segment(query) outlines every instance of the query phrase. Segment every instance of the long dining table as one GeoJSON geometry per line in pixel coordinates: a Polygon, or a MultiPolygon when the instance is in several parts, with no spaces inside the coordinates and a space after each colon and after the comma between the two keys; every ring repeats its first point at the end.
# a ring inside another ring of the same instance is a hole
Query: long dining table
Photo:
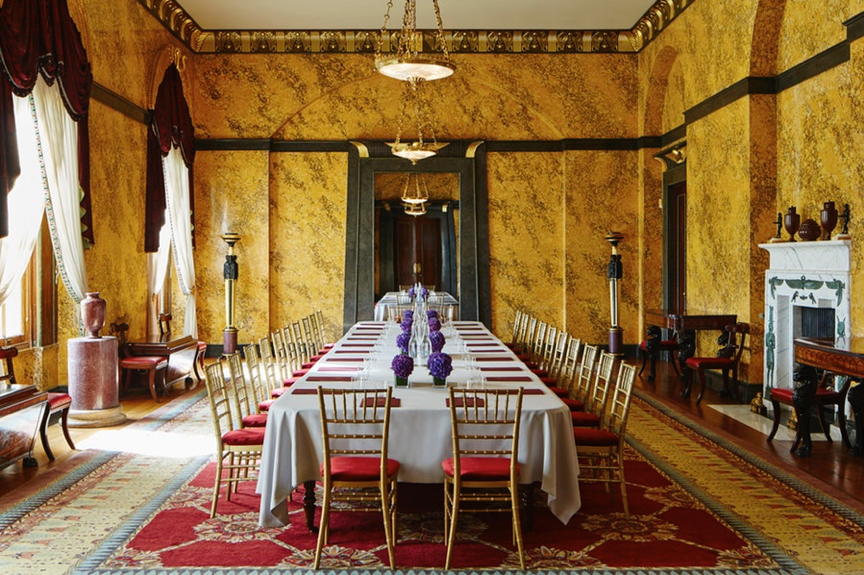
{"type": "MultiPolygon", "coordinates": [[[[287,500],[295,487],[306,484],[307,496],[305,500],[307,525],[313,530],[314,500],[314,482],[319,480],[323,453],[317,389],[321,386],[332,388],[364,386],[371,389],[392,385],[395,379],[390,368],[390,360],[398,351],[394,340],[400,331],[398,324],[387,322],[360,322],[352,327],[314,367],[270,406],[257,488],[261,498],[259,520],[261,526],[283,526],[289,522],[287,500]],[[365,371],[368,381],[357,377],[365,371]]],[[[443,351],[453,357],[453,371],[447,379],[448,385],[503,386],[522,386],[524,390],[519,445],[519,460],[522,466],[520,484],[539,484],[547,499],[548,508],[565,525],[581,506],[578,482],[578,464],[570,414],[566,405],[539,380],[512,351],[479,322],[460,321],[449,323],[443,330],[446,340],[443,351]]],[[[399,407],[391,407],[389,456],[400,461],[399,481],[411,483],[443,483],[442,460],[452,456],[450,417],[447,388],[435,387],[426,367],[415,366],[407,387],[394,387],[393,396],[399,400],[399,407]]]]}

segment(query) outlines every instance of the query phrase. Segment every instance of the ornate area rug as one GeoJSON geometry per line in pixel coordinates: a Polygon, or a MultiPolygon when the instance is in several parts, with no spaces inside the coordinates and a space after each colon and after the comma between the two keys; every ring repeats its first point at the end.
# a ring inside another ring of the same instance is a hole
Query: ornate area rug
{"type": "MultiPolygon", "coordinates": [[[[524,533],[528,568],[532,571],[581,573],[714,574],[864,573],[864,519],[856,512],[781,471],[732,446],[650,400],[634,400],[626,465],[631,518],[624,518],[619,499],[614,499],[600,486],[582,485],[583,509],[564,527],[540,504],[532,531],[524,533]]],[[[0,573],[147,574],[259,574],[309,570],[314,555],[315,537],[305,529],[299,494],[295,492],[291,524],[281,529],[262,529],[257,526],[258,500],[251,481],[228,503],[220,499],[219,515],[209,520],[209,503],[213,486],[212,433],[206,401],[200,398],[165,407],[146,421],[132,426],[114,450],[99,452],[43,491],[0,514],[0,573]],[[128,452],[122,443],[134,440],[152,448],[128,452]],[[176,457],[163,457],[167,449],[176,457]]],[[[441,486],[400,485],[396,562],[401,571],[415,573],[442,569],[445,554],[441,486]]],[[[358,572],[387,570],[381,514],[336,512],[332,515],[331,538],[321,566],[328,571],[358,572]]],[[[519,570],[508,514],[465,514],[460,517],[458,541],[453,560],[454,570],[500,572],[519,570]]]]}

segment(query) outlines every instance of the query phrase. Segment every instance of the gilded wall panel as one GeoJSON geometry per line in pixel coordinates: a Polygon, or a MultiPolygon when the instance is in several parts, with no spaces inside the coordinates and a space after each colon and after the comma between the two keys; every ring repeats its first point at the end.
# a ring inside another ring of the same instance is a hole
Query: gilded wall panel
{"type": "MultiPolygon", "coordinates": [[[[653,157],[657,150],[647,149],[639,152],[640,181],[638,187],[637,220],[637,234],[630,238],[630,242],[635,242],[639,249],[633,254],[637,258],[635,265],[631,265],[629,274],[639,280],[637,286],[641,286],[638,295],[641,310],[662,308],[662,279],[663,207],[662,202],[663,180],[663,169],[660,162],[653,157]]],[[[645,327],[642,323],[642,314],[637,315],[638,326],[632,325],[638,335],[644,333],[645,327]]],[[[642,341],[636,335],[633,341],[642,341]]],[[[630,336],[635,333],[631,329],[630,336]]]]}
{"type": "Polygon", "coordinates": [[[490,280],[492,296],[492,330],[505,340],[510,335],[515,311],[521,309],[556,327],[564,327],[564,258],[565,252],[563,158],[560,153],[489,153],[488,161],[490,280]]]}
{"type": "Polygon", "coordinates": [[[817,3],[810,0],[786,0],[778,40],[778,68],[774,73],[785,71],[846,39],[846,29],[843,22],[864,10],[864,0],[821,0],[817,3]]]}
{"type": "Polygon", "coordinates": [[[566,327],[570,333],[590,343],[608,343],[608,330],[611,324],[609,288],[607,269],[611,253],[611,246],[603,237],[610,231],[619,231],[625,236],[619,248],[622,258],[624,277],[619,284],[619,324],[624,330],[624,341],[629,344],[641,340],[639,329],[639,224],[638,167],[638,156],[637,152],[569,151],[565,153],[566,227],[566,327]]]}
{"type": "Polygon", "coordinates": [[[235,283],[235,324],[240,331],[238,341],[244,343],[259,339],[269,332],[270,253],[269,204],[269,153],[265,151],[198,151],[194,169],[195,185],[196,271],[199,339],[212,344],[222,344],[222,330],[226,327],[225,302],[225,286],[223,268],[228,246],[219,236],[229,231],[239,233],[242,237],[235,247],[239,272],[238,279],[235,283]]]}
{"type": "Polygon", "coordinates": [[[347,199],[347,153],[276,153],[270,155],[270,274],[272,278],[270,289],[271,327],[283,327],[320,309],[323,313],[327,338],[334,339],[342,335],[347,199]]]}
{"type": "Polygon", "coordinates": [[[53,344],[48,346],[23,349],[13,360],[16,380],[19,384],[33,384],[40,390],[51,390],[59,384],[57,369],[59,348],[59,344],[53,344]]]}

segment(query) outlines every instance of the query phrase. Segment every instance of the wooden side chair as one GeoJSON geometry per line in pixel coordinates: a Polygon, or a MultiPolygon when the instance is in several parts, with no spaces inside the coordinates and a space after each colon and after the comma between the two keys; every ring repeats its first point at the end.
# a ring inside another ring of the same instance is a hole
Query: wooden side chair
{"type": "Polygon", "coordinates": [[[230,395],[224,375],[223,363],[220,359],[205,368],[205,379],[217,446],[216,453],[217,467],[210,516],[215,517],[219,493],[223,482],[226,484],[226,500],[230,500],[231,493],[236,491],[238,483],[258,479],[252,475],[257,475],[264,439],[264,427],[239,428],[234,425],[230,405],[230,395]],[[223,479],[223,469],[228,471],[227,477],[223,479]]]}
{"type": "Polygon", "coordinates": [[[578,455],[581,460],[579,482],[584,483],[615,483],[619,484],[625,517],[629,517],[629,511],[624,470],[624,460],[623,456],[626,425],[629,412],[632,389],[636,374],[634,366],[621,363],[615,390],[608,415],[604,419],[603,425],[598,428],[574,427],[574,439],[576,443],[578,455]]]}
{"type": "Polygon", "coordinates": [[[160,356],[137,356],[129,355],[126,343],[126,334],[129,328],[128,323],[117,324],[111,323],[111,333],[116,334],[118,338],[119,365],[123,383],[124,391],[130,385],[133,373],[146,374],[149,389],[154,402],[160,402],[156,389],[157,378],[164,392],[167,396],[167,390],[165,386],[165,376],[168,365],[168,357],[160,356]]]}
{"type": "MultiPolygon", "coordinates": [[[[677,335],[668,340],[661,339],[661,327],[651,325],[647,329],[647,338],[639,343],[639,352],[642,358],[641,366],[637,375],[641,375],[649,358],[650,360],[650,372],[647,381],[653,381],[655,377],[657,355],[662,352],[677,353],[679,349],[677,335]]],[[[678,364],[677,357],[673,357],[671,362],[676,373],[680,376],[681,374],[678,364]]]]}
{"type": "Polygon", "coordinates": [[[322,426],[323,460],[321,471],[324,493],[313,569],[320,569],[322,548],[329,540],[331,506],[334,502],[349,503],[350,507],[340,507],[340,510],[367,510],[376,504],[382,511],[386,542],[391,570],[395,568],[397,478],[400,466],[399,462],[388,457],[389,430],[392,388],[368,390],[354,390],[318,388],[318,395],[322,426]]]}
{"type": "Polygon", "coordinates": [[[685,365],[690,371],[687,375],[687,381],[683,396],[689,397],[692,386],[692,372],[695,371],[698,375],[700,386],[700,391],[695,404],[700,403],[706,389],[705,376],[705,371],[709,369],[717,369],[722,371],[724,391],[735,398],[738,394],[738,367],[745,344],[745,340],[750,328],[749,324],[742,322],[725,326],[724,333],[727,337],[725,347],[719,352],[717,357],[691,357],[686,360],[685,365]],[[730,381],[734,382],[734,389],[730,385],[730,381]]]}
{"type": "Polygon", "coordinates": [[[518,459],[518,448],[523,392],[522,388],[476,390],[450,387],[449,392],[453,456],[441,462],[444,473],[444,514],[447,543],[445,569],[449,571],[453,549],[456,543],[456,534],[459,512],[510,511],[512,515],[513,538],[518,550],[521,568],[525,571],[525,559],[521,528],[518,486],[521,468],[518,459]],[[487,502],[507,502],[510,508],[487,506],[487,502]],[[481,503],[475,508],[461,509],[462,502],[481,503]]]}

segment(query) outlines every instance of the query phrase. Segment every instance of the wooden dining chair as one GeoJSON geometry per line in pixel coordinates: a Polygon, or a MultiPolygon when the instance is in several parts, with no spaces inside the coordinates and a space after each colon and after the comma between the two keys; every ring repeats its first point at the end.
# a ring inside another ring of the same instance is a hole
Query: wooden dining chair
{"type": "Polygon", "coordinates": [[[589,403],[593,390],[593,378],[598,351],[598,347],[590,344],[584,344],[582,356],[576,374],[574,384],[576,398],[580,400],[585,404],[589,403]]]}
{"type": "Polygon", "coordinates": [[[513,538],[518,550],[521,569],[525,570],[525,558],[521,527],[518,487],[521,469],[518,459],[518,449],[523,393],[522,387],[481,390],[450,387],[449,402],[453,456],[441,462],[444,473],[444,526],[447,543],[445,569],[449,570],[456,537],[459,512],[471,512],[510,511],[512,515],[513,538]],[[508,502],[507,508],[488,506],[490,502],[508,502]],[[479,503],[476,507],[462,508],[462,503],[479,503]]]}
{"type": "Polygon", "coordinates": [[[274,400],[270,395],[270,389],[262,372],[260,358],[255,344],[248,344],[242,348],[245,361],[246,373],[253,392],[254,400],[258,413],[264,413],[268,411],[274,400]]]}
{"type": "Polygon", "coordinates": [[[255,394],[245,375],[239,350],[227,356],[230,376],[230,384],[228,388],[233,401],[234,409],[237,419],[236,424],[241,428],[256,427],[265,427],[267,422],[267,413],[259,413],[256,405],[255,394]]]}
{"type": "Polygon", "coordinates": [[[723,331],[726,336],[726,346],[714,357],[691,357],[686,360],[685,365],[688,370],[686,374],[686,385],[683,396],[689,397],[692,386],[692,372],[696,371],[700,384],[700,391],[696,401],[697,406],[701,401],[706,390],[705,371],[711,369],[720,370],[723,378],[724,392],[733,397],[738,397],[738,369],[742,353],[745,347],[745,341],[750,329],[749,323],[739,322],[734,324],[727,325],[723,331]],[[729,384],[734,381],[734,385],[729,384]]]}
{"type": "Polygon", "coordinates": [[[592,385],[590,396],[584,411],[571,411],[571,419],[574,426],[599,427],[602,421],[606,408],[610,389],[613,379],[613,371],[616,358],[610,353],[603,351],[600,356],[592,385]]]}
{"type": "Polygon", "coordinates": [[[215,517],[219,493],[223,483],[227,484],[225,499],[230,501],[231,493],[236,491],[239,482],[256,480],[263,446],[265,427],[241,428],[235,425],[231,412],[230,395],[224,374],[223,360],[218,360],[205,368],[205,381],[217,445],[216,452],[217,468],[216,470],[210,517],[215,517]],[[223,472],[227,469],[228,475],[223,479],[223,472]]]}
{"type": "Polygon", "coordinates": [[[629,518],[629,511],[624,470],[624,447],[626,426],[629,413],[633,383],[636,375],[635,366],[621,363],[614,393],[609,412],[604,416],[602,425],[596,428],[586,427],[574,427],[574,436],[580,461],[579,470],[579,483],[618,483],[625,516],[629,518]]]}
{"type": "Polygon", "coordinates": [[[362,390],[319,388],[318,396],[321,421],[323,456],[321,471],[323,486],[323,498],[313,569],[320,569],[323,545],[328,544],[330,533],[330,514],[333,503],[340,503],[340,511],[367,511],[376,504],[382,512],[390,568],[395,569],[397,478],[400,466],[399,462],[388,457],[390,414],[392,403],[392,388],[362,390]]]}

